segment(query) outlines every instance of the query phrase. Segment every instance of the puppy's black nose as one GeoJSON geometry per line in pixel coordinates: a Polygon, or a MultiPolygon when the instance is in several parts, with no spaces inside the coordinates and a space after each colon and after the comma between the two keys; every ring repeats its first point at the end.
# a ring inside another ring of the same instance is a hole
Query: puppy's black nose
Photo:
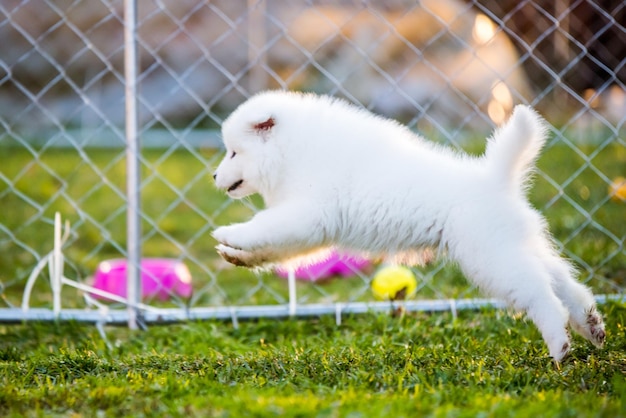
{"type": "Polygon", "coordinates": [[[214,181],[216,179],[217,175],[217,173],[214,173],[212,177],[213,177],[214,181]]]}

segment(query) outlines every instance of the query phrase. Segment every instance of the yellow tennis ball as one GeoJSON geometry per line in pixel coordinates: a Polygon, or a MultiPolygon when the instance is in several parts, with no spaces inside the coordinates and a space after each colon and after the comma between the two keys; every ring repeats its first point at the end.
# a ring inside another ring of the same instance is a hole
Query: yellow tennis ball
{"type": "Polygon", "coordinates": [[[416,291],[417,283],[416,279],[412,271],[406,267],[398,266],[389,266],[381,269],[375,274],[371,283],[371,290],[376,299],[383,300],[400,300],[412,295],[416,291]]]}
{"type": "Polygon", "coordinates": [[[612,199],[616,201],[626,201],[626,178],[620,177],[616,177],[613,181],[609,188],[609,193],[612,199]]]}

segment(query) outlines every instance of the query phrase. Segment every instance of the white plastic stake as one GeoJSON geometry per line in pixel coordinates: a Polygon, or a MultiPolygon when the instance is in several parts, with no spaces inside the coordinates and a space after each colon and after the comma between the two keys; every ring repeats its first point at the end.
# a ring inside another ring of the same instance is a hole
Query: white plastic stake
{"type": "Polygon", "coordinates": [[[53,295],[53,311],[56,318],[61,313],[61,294],[62,280],[64,268],[64,258],[62,252],[62,229],[61,216],[59,212],[56,212],[54,220],[54,242],[53,253],[49,263],[50,268],[51,284],[53,295]]]}
{"type": "Polygon", "coordinates": [[[289,316],[295,316],[297,303],[296,286],[295,272],[294,268],[289,268],[288,273],[288,277],[289,299],[289,316]]]}

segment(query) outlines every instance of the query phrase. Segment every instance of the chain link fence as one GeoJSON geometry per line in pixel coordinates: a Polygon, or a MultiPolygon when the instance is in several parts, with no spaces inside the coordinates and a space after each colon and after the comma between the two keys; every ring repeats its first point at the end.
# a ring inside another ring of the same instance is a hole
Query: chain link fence
{"type": "MultiPolygon", "coordinates": [[[[188,267],[193,292],[181,292],[160,282],[168,297],[146,296],[138,307],[148,321],[209,317],[229,318],[351,312],[390,306],[371,302],[370,280],[378,265],[350,265],[345,275],[317,280],[287,280],[274,272],[256,273],[226,265],[216,254],[210,233],[216,226],[248,218],[262,203],[257,198],[233,202],[212,188],[211,175],[221,156],[219,133],[221,122],[237,105],[258,91],[274,88],[312,91],[339,96],[373,111],[400,120],[429,138],[476,153],[482,149],[485,135],[506,118],[515,103],[533,104],[552,124],[552,137],[541,160],[531,201],[545,213],[564,253],[578,265],[580,276],[597,294],[622,295],[626,284],[626,208],[618,177],[626,177],[626,65],[626,5],[619,1],[450,0],[393,1],[153,0],[139,2],[135,36],[138,60],[136,105],[139,138],[140,246],[143,257],[176,260],[188,267]]],[[[103,261],[129,257],[125,89],[124,2],[120,0],[10,0],[0,2],[0,154],[0,320],[70,318],[106,323],[127,321],[124,305],[97,298],[92,287],[103,261]],[[54,219],[57,211],[70,225],[65,228],[54,219]]],[[[406,305],[418,309],[453,309],[471,306],[479,295],[452,266],[439,262],[413,271],[419,280],[414,301],[406,305]]]]}

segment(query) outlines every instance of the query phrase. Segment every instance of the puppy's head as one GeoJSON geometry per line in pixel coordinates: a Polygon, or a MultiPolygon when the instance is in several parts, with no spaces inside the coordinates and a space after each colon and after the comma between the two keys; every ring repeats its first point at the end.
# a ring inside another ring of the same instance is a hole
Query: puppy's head
{"type": "Polygon", "coordinates": [[[222,138],[227,152],[214,173],[215,182],[217,187],[225,191],[231,198],[242,198],[255,193],[265,194],[271,185],[273,176],[277,175],[276,163],[280,154],[276,149],[276,143],[277,132],[280,128],[279,117],[271,106],[264,106],[263,101],[256,97],[244,103],[229,116],[222,125],[222,138]]]}

